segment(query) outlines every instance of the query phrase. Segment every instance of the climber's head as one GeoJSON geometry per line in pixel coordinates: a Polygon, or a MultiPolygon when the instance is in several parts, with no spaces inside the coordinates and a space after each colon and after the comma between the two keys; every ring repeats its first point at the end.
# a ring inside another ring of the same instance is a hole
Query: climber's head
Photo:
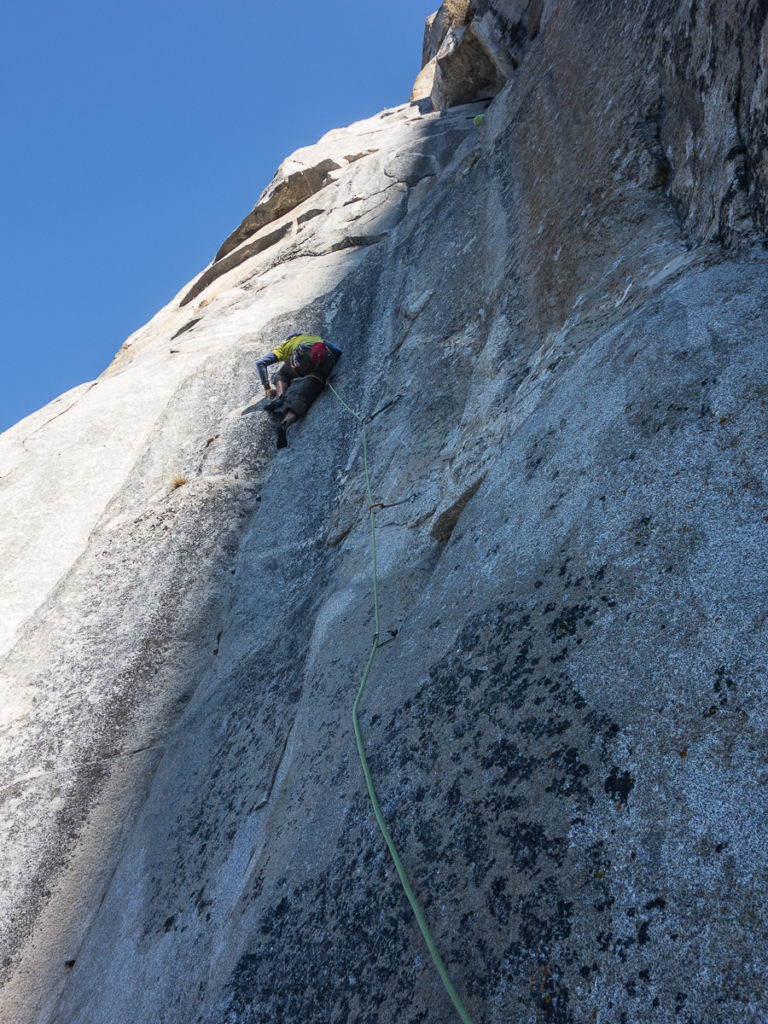
{"type": "Polygon", "coordinates": [[[312,344],[303,344],[296,347],[291,354],[290,365],[295,372],[302,375],[310,372],[323,364],[327,356],[327,349],[325,343],[321,342],[316,342],[312,344]]]}
{"type": "Polygon", "coordinates": [[[291,353],[290,362],[291,368],[297,373],[301,375],[309,373],[314,369],[316,364],[313,360],[312,355],[312,346],[308,344],[303,344],[296,347],[291,353]]]}
{"type": "Polygon", "coordinates": [[[324,362],[327,356],[328,351],[324,342],[320,341],[311,345],[311,358],[314,364],[318,366],[324,362]]]}

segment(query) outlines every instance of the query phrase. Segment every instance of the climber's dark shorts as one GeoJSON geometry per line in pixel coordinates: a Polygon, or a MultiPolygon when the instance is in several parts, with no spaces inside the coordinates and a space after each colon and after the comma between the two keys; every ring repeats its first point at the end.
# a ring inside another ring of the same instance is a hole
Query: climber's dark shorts
{"type": "Polygon", "coordinates": [[[305,415],[311,405],[324,388],[324,382],[313,375],[302,377],[296,377],[282,367],[275,376],[275,381],[282,381],[288,386],[284,396],[283,406],[280,412],[291,411],[299,418],[305,415]]]}

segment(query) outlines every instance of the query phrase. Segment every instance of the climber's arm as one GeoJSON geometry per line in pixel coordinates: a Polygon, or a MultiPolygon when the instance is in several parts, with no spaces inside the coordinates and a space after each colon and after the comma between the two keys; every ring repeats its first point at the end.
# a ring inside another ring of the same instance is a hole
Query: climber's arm
{"type": "Polygon", "coordinates": [[[277,356],[274,352],[270,352],[260,358],[257,364],[257,369],[261,383],[265,390],[267,397],[272,397],[274,390],[269,383],[268,367],[273,364],[279,361],[277,356]]]}

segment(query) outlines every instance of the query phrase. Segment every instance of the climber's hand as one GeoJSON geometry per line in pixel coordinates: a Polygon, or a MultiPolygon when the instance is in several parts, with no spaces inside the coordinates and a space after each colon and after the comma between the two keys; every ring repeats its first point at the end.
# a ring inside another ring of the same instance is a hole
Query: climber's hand
{"type": "Polygon", "coordinates": [[[269,399],[275,398],[277,393],[275,389],[270,387],[270,388],[265,389],[266,397],[269,399]]]}

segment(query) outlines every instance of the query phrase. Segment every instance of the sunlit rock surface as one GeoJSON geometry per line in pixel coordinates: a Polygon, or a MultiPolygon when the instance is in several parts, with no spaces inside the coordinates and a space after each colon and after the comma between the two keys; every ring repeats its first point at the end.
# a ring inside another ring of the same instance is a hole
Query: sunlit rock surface
{"type": "Polygon", "coordinates": [[[124,345],[107,371],[0,437],[1,644],[0,1019],[6,1024],[59,1024],[451,1021],[455,1013],[429,960],[370,810],[352,735],[351,709],[374,635],[370,536],[360,423],[327,391],[277,453],[271,426],[258,410],[257,358],[293,331],[320,332],[345,350],[334,384],[346,402],[365,416],[376,518],[382,631],[395,638],[379,652],[360,716],[380,801],[452,977],[476,1024],[766,1021],[766,556],[768,544],[766,381],[766,11],[760,3],[506,3],[478,0],[464,14],[505,39],[518,64],[496,97],[435,112],[425,98],[341,130],[290,157],[210,266],[124,345]]]}

